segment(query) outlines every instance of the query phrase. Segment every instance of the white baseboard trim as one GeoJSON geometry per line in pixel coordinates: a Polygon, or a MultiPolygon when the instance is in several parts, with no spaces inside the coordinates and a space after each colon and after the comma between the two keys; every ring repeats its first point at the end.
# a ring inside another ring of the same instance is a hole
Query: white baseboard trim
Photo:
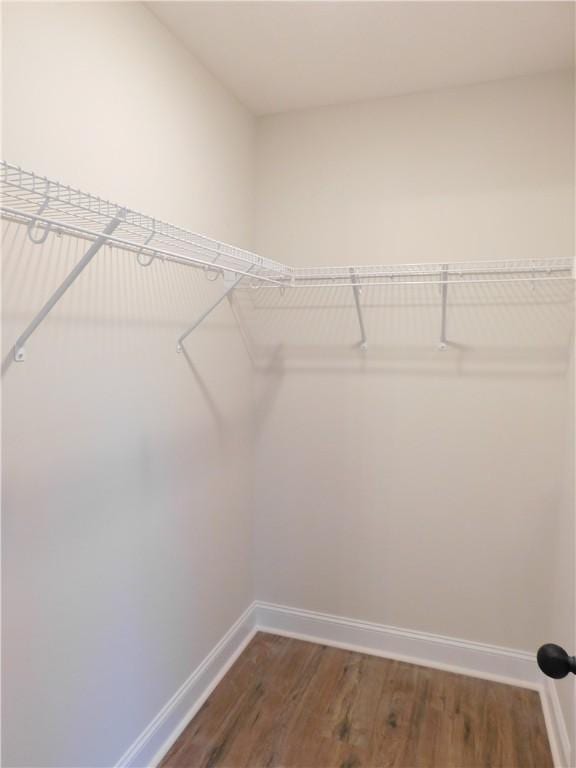
{"type": "Polygon", "coordinates": [[[255,607],[257,630],[398,660],[535,690],[539,692],[555,768],[572,768],[570,743],[566,726],[555,686],[552,680],[543,676],[538,669],[534,654],[496,646],[417,631],[404,629],[257,601],[255,607]]]}
{"type": "Polygon", "coordinates": [[[175,741],[256,633],[254,622],[254,605],[251,605],[234,624],[134,742],[126,751],[118,761],[115,768],[146,768],[150,766],[157,766],[175,741]]]}
{"type": "Polygon", "coordinates": [[[544,678],[540,694],[553,758],[556,768],[574,768],[574,762],[572,758],[572,749],[565,720],[555,682],[549,678],[544,678]]]}
{"type": "Polygon", "coordinates": [[[536,664],[534,654],[470,641],[320,613],[260,602],[256,602],[256,624],[260,630],[394,659],[533,689],[538,690],[543,682],[536,664]]]}
{"type": "Polygon", "coordinates": [[[289,607],[256,601],[243,614],[117,762],[115,768],[143,768],[157,766],[175,741],[253,637],[259,631],[290,637],[495,681],[536,690],[540,695],[555,768],[572,768],[569,738],[556,688],[552,680],[543,677],[537,667],[534,654],[496,646],[289,607]]]}

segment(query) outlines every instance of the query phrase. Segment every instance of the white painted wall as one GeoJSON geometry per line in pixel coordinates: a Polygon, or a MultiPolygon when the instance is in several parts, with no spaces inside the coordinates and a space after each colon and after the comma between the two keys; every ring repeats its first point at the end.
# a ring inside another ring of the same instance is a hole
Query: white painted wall
{"type": "MultiPolygon", "coordinates": [[[[28,362],[10,367],[4,379],[4,763],[13,766],[100,766],[114,763],[247,605],[253,593],[250,573],[252,452],[250,373],[233,319],[224,307],[188,342],[189,360],[174,354],[175,337],[220,289],[181,267],[156,265],[144,271],[125,255],[106,249],[28,345],[28,362]]],[[[565,286],[526,288],[470,289],[451,296],[449,333],[459,346],[437,355],[438,295],[431,289],[365,292],[363,302],[388,306],[366,310],[372,348],[364,359],[353,347],[358,333],[350,294],[241,295],[257,352],[270,367],[260,378],[257,417],[256,597],[264,600],[531,650],[544,640],[568,638],[569,616],[550,610],[549,594],[569,570],[569,550],[559,536],[571,505],[559,504],[567,407],[566,348],[570,315],[565,286]]],[[[257,249],[291,263],[363,263],[569,255],[573,250],[572,87],[568,76],[552,75],[263,119],[258,134],[257,249]]],[[[4,4],[4,155],[7,159],[199,231],[245,245],[251,245],[253,120],[138,3],[14,4],[4,4]]],[[[43,247],[29,246],[18,226],[4,230],[4,342],[7,347],[83,250],[81,244],[50,237],[43,247]]]]}
{"type": "MultiPolygon", "coordinates": [[[[175,339],[223,287],[175,264],[139,269],[131,256],[105,249],[28,343],[28,362],[10,367],[3,381],[3,515],[4,614],[3,763],[12,766],[112,766],[251,601],[251,444],[249,440],[250,374],[238,332],[226,306],[187,342],[191,363],[175,352],[175,339]],[[192,364],[210,392],[211,403],[203,396],[192,364]]],[[[4,3],[3,8],[3,158],[183,226],[250,246],[254,124],[252,118],[180,45],[140,3],[4,3]]],[[[29,246],[20,227],[9,225],[4,230],[4,351],[83,251],[83,244],[50,236],[45,246],[29,246]]]]}
{"type": "MultiPolygon", "coordinates": [[[[438,353],[439,297],[435,288],[368,289],[362,296],[371,346],[365,357],[353,346],[359,337],[351,291],[270,293],[244,301],[255,346],[264,361],[277,354],[261,382],[263,395],[257,448],[256,589],[261,600],[532,651],[551,637],[548,611],[555,557],[570,558],[569,547],[560,550],[556,529],[567,405],[566,371],[571,312],[567,285],[462,287],[449,293],[448,335],[455,345],[444,353],[438,353]]],[[[296,263],[373,263],[572,256],[574,243],[573,84],[569,74],[553,74],[353,105],[301,111],[261,119],[258,131],[256,247],[260,253],[296,263]]]]}

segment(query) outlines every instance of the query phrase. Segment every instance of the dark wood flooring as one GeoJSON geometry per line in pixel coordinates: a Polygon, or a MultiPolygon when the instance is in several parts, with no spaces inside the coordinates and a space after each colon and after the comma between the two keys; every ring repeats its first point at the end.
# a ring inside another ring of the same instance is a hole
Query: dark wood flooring
{"type": "Polygon", "coordinates": [[[258,768],[262,767],[325,768],[549,768],[553,766],[538,694],[534,691],[292,639],[258,633],[165,757],[161,768],[258,768]]]}

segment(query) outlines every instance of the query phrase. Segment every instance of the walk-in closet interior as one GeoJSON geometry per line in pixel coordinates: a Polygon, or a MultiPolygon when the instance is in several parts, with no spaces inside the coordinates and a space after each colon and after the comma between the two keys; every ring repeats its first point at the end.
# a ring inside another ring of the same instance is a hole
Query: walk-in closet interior
{"type": "Polygon", "coordinates": [[[8,768],[567,768],[576,765],[573,302],[574,212],[574,4],[570,2],[2,2],[2,161],[0,168],[3,278],[2,373],[2,762],[8,768]]]}

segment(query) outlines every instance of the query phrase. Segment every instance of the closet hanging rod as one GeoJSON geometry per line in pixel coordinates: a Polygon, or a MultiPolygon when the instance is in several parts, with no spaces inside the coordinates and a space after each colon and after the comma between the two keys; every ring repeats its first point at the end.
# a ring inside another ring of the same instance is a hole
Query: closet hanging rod
{"type": "MultiPolygon", "coordinates": [[[[541,264],[537,266],[526,266],[526,263],[514,268],[499,266],[493,268],[479,267],[473,268],[461,267],[456,264],[434,265],[435,269],[405,270],[400,264],[397,271],[392,265],[382,269],[374,268],[368,268],[374,271],[366,271],[361,272],[359,267],[352,267],[348,268],[349,273],[353,270],[355,277],[371,278],[392,277],[404,277],[408,276],[423,277],[438,275],[446,272],[457,277],[474,275],[501,274],[513,275],[522,274],[533,274],[571,271],[570,262],[559,264],[557,260],[550,260],[550,264],[541,264]]],[[[299,280],[331,279],[335,280],[349,278],[350,274],[334,274],[329,273],[323,274],[316,278],[312,275],[307,275],[300,273],[296,270],[293,278],[299,280]]]]}
{"type": "MultiPolygon", "coordinates": [[[[435,280],[399,280],[392,276],[385,281],[381,280],[362,283],[329,281],[321,283],[279,282],[280,287],[293,288],[346,288],[355,287],[368,288],[374,286],[394,287],[399,286],[414,286],[429,285],[438,287],[445,284],[454,286],[463,285],[510,283],[560,282],[573,281],[571,274],[561,277],[543,276],[512,278],[478,279],[444,279],[440,276],[435,280]]],[[[250,285],[251,289],[278,289],[278,285],[250,285]]],[[[569,270],[557,270],[564,272],[569,270]]]]}
{"type": "Polygon", "coordinates": [[[444,275],[455,280],[471,276],[498,275],[529,275],[536,276],[540,274],[572,273],[572,260],[567,258],[553,259],[502,261],[465,262],[415,264],[379,265],[315,268],[293,268],[290,277],[293,283],[317,284],[321,281],[331,285],[344,281],[346,285],[351,285],[350,276],[354,272],[354,281],[361,279],[368,280],[385,278],[390,280],[399,278],[434,277],[440,278],[444,275]]]}

